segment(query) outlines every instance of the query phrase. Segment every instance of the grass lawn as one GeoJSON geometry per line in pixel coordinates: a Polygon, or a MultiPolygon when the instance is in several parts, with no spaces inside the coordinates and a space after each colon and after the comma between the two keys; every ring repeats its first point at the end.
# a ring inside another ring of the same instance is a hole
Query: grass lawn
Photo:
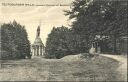
{"type": "Polygon", "coordinates": [[[121,81],[124,79],[120,79],[121,74],[116,70],[119,66],[120,65],[118,61],[106,57],[100,56],[98,56],[94,58],[89,60],[83,59],[78,60],[74,61],[67,61],[60,59],[51,59],[36,58],[32,59],[18,60],[6,60],[2,61],[3,63],[0,69],[0,81],[121,81]]]}

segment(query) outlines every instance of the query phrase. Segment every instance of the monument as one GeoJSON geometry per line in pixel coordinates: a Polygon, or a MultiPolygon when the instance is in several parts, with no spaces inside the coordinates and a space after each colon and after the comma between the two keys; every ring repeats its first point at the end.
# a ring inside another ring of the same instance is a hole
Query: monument
{"type": "Polygon", "coordinates": [[[36,37],[34,42],[31,46],[32,59],[34,57],[38,57],[36,56],[40,57],[43,57],[44,55],[45,49],[44,44],[43,44],[41,39],[40,36],[40,29],[41,25],[39,25],[37,29],[36,37]]]}

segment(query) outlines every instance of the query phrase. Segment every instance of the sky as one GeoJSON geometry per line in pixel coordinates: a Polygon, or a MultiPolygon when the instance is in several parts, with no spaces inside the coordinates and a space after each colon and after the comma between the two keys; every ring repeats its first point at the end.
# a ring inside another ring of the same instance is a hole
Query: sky
{"type": "Polygon", "coordinates": [[[42,40],[42,41],[45,45],[47,37],[47,36],[51,31],[54,26],[56,27],[65,26],[70,27],[68,26],[72,23],[70,22],[72,21],[68,20],[68,16],[65,16],[63,11],[65,10],[69,10],[70,8],[70,6],[59,6],[57,5],[59,4],[70,5],[70,3],[74,0],[12,0],[14,1],[10,0],[0,0],[0,24],[4,23],[13,22],[11,21],[15,20],[22,25],[24,25],[27,31],[28,35],[28,39],[30,40],[31,44],[34,42],[36,35],[36,30],[41,20],[41,31],[40,36],[42,40]],[[34,4],[34,6],[12,6],[6,5],[9,4],[20,4],[18,3],[23,4],[34,4]],[[46,4],[49,4],[54,6],[46,6],[46,4]],[[35,6],[36,5],[45,5],[43,6],[35,6]],[[56,4],[57,6],[55,6],[56,4]]]}

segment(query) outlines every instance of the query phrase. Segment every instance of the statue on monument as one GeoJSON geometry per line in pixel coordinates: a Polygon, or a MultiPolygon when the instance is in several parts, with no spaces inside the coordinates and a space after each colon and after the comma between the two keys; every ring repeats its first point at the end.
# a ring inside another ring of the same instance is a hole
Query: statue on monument
{"type": "Polygon", "coordinates": [[[40,23],[37,29],[37,37],[41,36],[40,35],[40,29],[41,25],[41,21],[40,19],[40,23]]]}
{"type": "Polygon", "coordinates": [[[37,37],[41,36],[40,35],[40,26],[38,26],[37,31],[37,37]]]}

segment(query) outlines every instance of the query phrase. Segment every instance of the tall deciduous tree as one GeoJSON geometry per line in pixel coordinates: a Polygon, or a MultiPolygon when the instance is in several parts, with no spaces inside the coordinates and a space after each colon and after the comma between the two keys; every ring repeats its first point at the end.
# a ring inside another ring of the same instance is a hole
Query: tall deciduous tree
{"type": "Polygon", "coordinates": [[[1,47],[3,52],[4,52],[1,57],[3,58],[1,59],[17,59],[24,58],[27,57],[25,56],[30,57],[30,43],[28,39],[26,30],[25,30],[24,26],[22,26],[15,21],[12,22],[14,23],[3,24],[1,27],[1,47]]]}
{"type": "Polygon", "coordinates": [[[69,29],[63,26],[61,27],[54,28],[56,27],[54,27],[51,32],[48,36],[46,44],[46,49],[45,47],[46,52],[45,50],[46,54],[46,57],[49,58],[61,58],[65,55],[69,53],[70,53],[68,47],[68,45],[66,37],[69,33],[71,31],[69,29]]]}
{"type": "Polygon", "coordinates": [[[76,20],[72,23],[72,27],[75,32],[79,34],[87,36],[88,37],[83,37],[86,38],[88,42],[88,38],[89,40],[89,42],[95,39],[95,35],[105,36],[109,36],[112,40],[114,49],[114,53],[116,53],[116,39],[121,36],[126,36],[127,34],[127,4],[127,0],[75,0],[72,4],[71,10],[70,11],[66,11],[66,15],[70,15],[69,16],[70,19],[74,19],[76,20]]]}

